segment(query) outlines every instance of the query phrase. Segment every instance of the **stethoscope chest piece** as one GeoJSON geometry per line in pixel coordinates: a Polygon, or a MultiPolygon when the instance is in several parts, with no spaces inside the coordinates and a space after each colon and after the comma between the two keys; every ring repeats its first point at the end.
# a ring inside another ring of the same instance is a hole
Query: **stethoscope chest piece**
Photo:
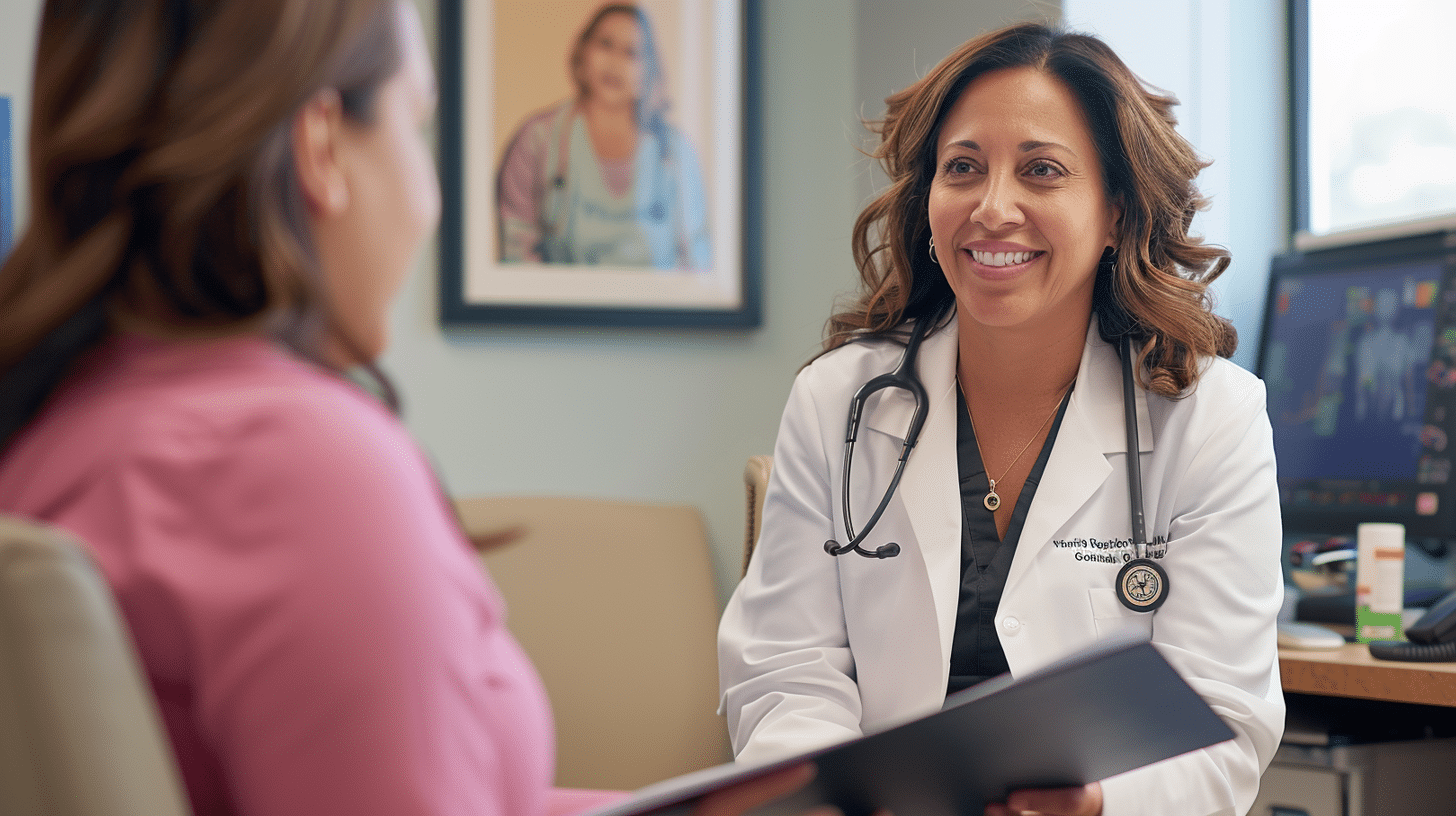
{"type": "Polygon", "coordinates": [[[1124,334],[1120,340],[1121,350],[1124,418],[1125,422],[1131,540],[1134,557],[1125,563],[1119,572],[1116,581],[1116,591],[1121,604],[1134,612],[1151,612],[1161,606],[1166,599],[1169,589],[1169,582],[1166,570],[1154,560],[1147,557],[1141,472],[1139,458],[1140,447],[1138,435],[1132,341],[1130,335],[1124,334]]]}
{"type": "Polygon", "coordinates": [[[1138,612],[1147,612],[1157,609],[1167,597],[1169,584],[1166,570],[1151,558],[1134,558],[1126,563],[1119,571],[1116,582],[1116,588],[1119,600],[1125,607],[1138,612]]]}

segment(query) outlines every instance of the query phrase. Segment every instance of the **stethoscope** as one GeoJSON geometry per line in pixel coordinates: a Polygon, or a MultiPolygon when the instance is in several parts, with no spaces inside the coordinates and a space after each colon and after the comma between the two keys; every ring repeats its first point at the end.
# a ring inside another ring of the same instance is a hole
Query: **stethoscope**
{"type": "MultiPolygon", "coordinates": [[[[900,362],[893,371],[872,378],[857,391],[851,401],[846,435],[841,494],[842,510],[848,543],[842,546],[832,539],[824,543],[824,550],[833,557],[853,551],[864,557],[880,559],[895,557],[902,551],[897,543],[889,542],[871,551],[861,546],[888,506],[900,481],[907,460],[918,440],[928,413],[928,398],[915,370],[915,363],[922,340],[935,319],[922,319],[915,322],[900,362]],[[853,450],[866,403],[875,392],[896,388],[909,392],[914,402],[914,410],[894,473],[879,503],[863,529],[856,534],[851,514],[850,495],[853,450]]],[[[1134,556],[1123,565],[1116,579],[1117,594],[1123,605],[1135,611],[1153,611],[1167,599],[1169,580],[1163,567],[1147,555],[1136,407],[1131,336],[1123,333],[1120,340],[1124,415],[1128,456],[1129,508],[1134,556]]]]}

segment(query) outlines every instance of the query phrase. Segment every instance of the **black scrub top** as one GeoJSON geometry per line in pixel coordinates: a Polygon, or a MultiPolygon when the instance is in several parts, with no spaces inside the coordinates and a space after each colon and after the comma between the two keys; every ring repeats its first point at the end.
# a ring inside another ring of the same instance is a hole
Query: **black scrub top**
{"type": "Polygon", "coordinates": [[[995,617],[1024,522],[1051,451],[1069,400],[1070,390],[1059,406],[1050,430],[1016,503],[1004,539],[999,539],[993,514],[982,503],[988,489],[988,482],[963,394],[957,388],[957,452],[962,510],[962,577],[947,688],[948,695],[1010,670],[997,633],[995,617]]]}

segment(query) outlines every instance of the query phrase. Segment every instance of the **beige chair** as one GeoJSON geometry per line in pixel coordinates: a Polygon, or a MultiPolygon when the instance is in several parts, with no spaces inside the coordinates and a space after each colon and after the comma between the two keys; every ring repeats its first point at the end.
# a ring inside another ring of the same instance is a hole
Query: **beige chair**
{"type": "Polygon", "coordinates": [[[744,546],[743,571],[745,575],[761,531],[764,496],[773,465],[773,457],[769,455],[755,455],[749,457],[743,474],[747,502],[745,542],[744,546]]]}
{"type": "Polygon", "coordinates": [[[60,531],[0,516],[0,814],[7,816],[182,816],[189,813],[171,751],[152,696],[110,592],[80,544],[60,531]]]}
{"type": "Polygon", "coordinates": [[[474,541],[495,545],[483,557],[508,606],[508,625],[535,663],[550,696],[557,724],[557,784],[564,787],[630,789],[731,760],[724,724],[717,714],[716,626],[719,611],[705,527],[697,508],[544,496],[469,498],[455,502],[463,524],[474,541]]]}

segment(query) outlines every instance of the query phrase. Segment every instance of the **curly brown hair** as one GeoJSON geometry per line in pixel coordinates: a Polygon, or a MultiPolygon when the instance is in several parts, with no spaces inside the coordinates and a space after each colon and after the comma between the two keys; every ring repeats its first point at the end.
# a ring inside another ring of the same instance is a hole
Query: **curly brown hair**
{"type": "Polygon", "coordinates": [[[337,323],[322,280],[289,139],[293,115],[314,95],[327,87],[338,91],[346,118],[369,123],[377,90],[401,65],[394,5],[386,0],[141,0],[49,0],[41,14],[30,132],[30,224],[0,270],[0,311],[7,323],[0,341],[0,448],[33,416],[76,359],[107,335],[118,313],[161,328],[208,331],[265,330],[308,359],[330,368],[323,351],[326,332],[375,375],[387,403],[396,403],[389,384],[337,323]]]}
{"type": "Polygon", "coordinates": [[[1232,355],[1238,340],[1230,322],[1214,314],[1207,287],[1229,264],[1229,253],[1187,234],[1194,215],[1207,204],[1192,181],[1207,164],[1175,130],[1174,99],[1147,89],[1106,44],[1091,36],[1061,31],[1039,23],[1023,23],[982,35],[962,45],[915,84],[889,97],[886,118],[870,126],[882,136],[874,155],[889,176],[890,187],[863,210],[853,228],[853,254],[861,279],[860,292],[846,310],[835,312],[826,326],[825,352],[856,339],[898,334],[905,323],[947,313],[955,298],[940,269],[923,250],[929,239],[928,195],[935,172],[935,150],[942,121],[966,87],[982,74],[1005,68],[1032,67],[1056,77],[1074,93],[1084,110],[1103,170],[1107,198],[1122,208],[1115,251],[1104,253],[1094,284],[1094,306],[1102,336],[1111,343],[1126,333],[1142,346],[1139,369],[1149,391],[1174,398],[1187,393],[1198,381],[1200,357],[1232,355]]]}

